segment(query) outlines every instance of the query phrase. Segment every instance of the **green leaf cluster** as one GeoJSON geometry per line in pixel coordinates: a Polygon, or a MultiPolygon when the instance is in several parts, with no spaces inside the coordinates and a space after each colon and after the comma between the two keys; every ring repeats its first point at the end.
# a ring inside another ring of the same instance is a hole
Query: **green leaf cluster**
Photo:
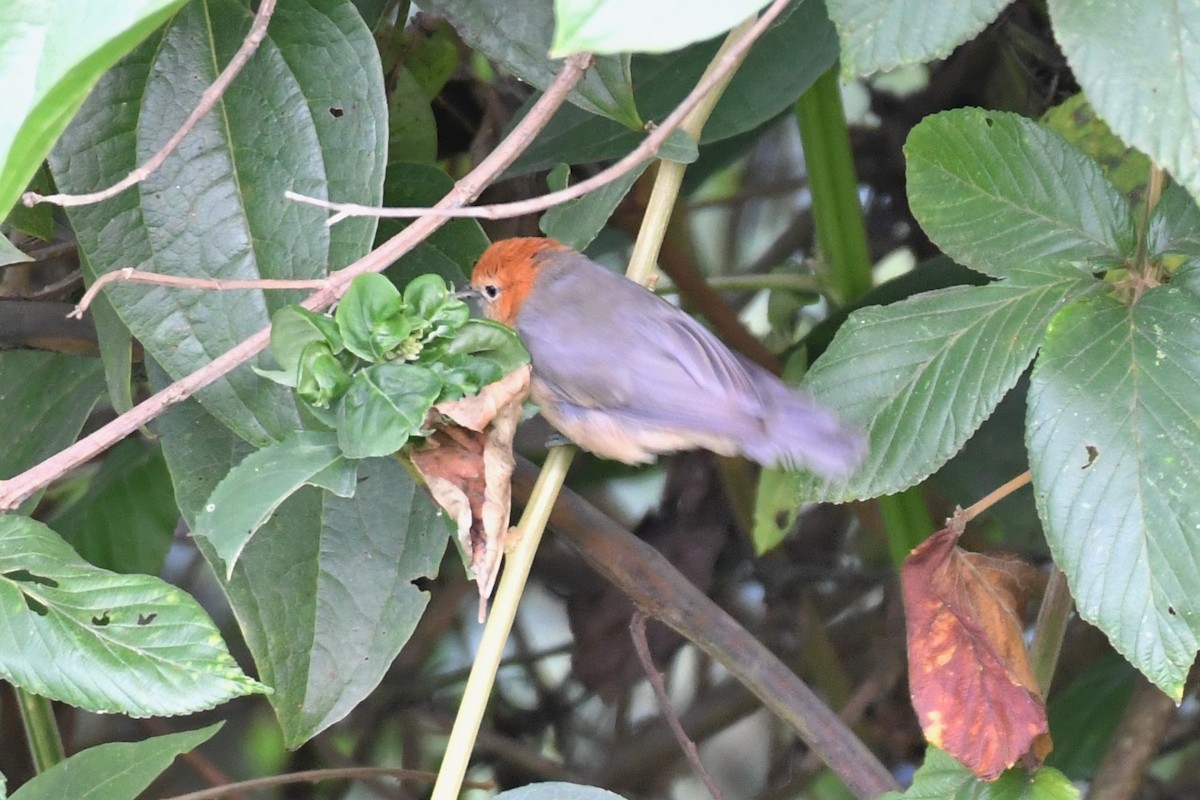
{"type": "Polygon", "coordinates": [[[425,435],[425,417],[434,404],[468,397],[529,360],[514,331],[496,323],[469,318],[469,309],[438,275],[426,274],[411,280],[401,293],[387,277],[374,273],[357,276],[332,315],[314,313],[297,305],[280,309],[272,318],[272,351],[282,370],[259,370],[260,375],[294,390],[315,418],[336,432],[342,455],[352,459],[386,456],[402,448],[411,437],[425,435]]]}

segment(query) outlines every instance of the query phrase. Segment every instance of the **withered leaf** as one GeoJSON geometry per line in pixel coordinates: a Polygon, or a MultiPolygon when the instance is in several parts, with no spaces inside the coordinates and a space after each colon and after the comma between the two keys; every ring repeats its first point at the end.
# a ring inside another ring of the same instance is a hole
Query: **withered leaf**
{"type": "Polygon", "coordinates": [[[1022,617],[1026,602],[1044,578],[1036,568],[1013,556],[970,553],[957,547],[958,533],[947,528],[936,533],[909,554],[901,571],[906,614],[910,686],[913,703],[928,741],[951,754],[978,777],[991,781],[1028,753],[1036,764],[1050,751],[1045,705],[1033,677],[1024,643],[1022,617]]]}
{"type": "Polygon", "coordinates": [[[487,600],[491,593],[499,570],[508,532],[511,507],[511,477],[514,466],[512,440],[529,387],[530,367],[526,365],[484,388],[475,396],[435,405],[426,420],[426,426],[434,430],[422,447],[413,449],[410,454],[413,464],[423,477],[434,499],[454,520],[462,548],[466,554],[480,592],[480,622],[486,617],[487,600]]]}

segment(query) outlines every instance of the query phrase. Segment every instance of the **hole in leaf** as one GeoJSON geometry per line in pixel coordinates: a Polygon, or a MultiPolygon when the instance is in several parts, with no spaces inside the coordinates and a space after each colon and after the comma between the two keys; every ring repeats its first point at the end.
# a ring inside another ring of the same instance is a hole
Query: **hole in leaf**
{"type": "Polygon", "coordinates": [[[1167,611],[1170,616],[1175,616],[1178,614],[1177,613],[1173,606],[1168,606],[1167,611]]]}
{"type": "Polygon", "coordinates": [[[332,117],[337,118],[341,118],[344,114],[344,109],[339,106],[333,106],[328,110],[332,117]]]}
{"type": "Polygon", "coordinates": [[[138,614],[137,624],[140,626],[150,624],[158,615],[155,611],[148,614],[138,614]]]}
{"type": "Polygon", "coordinates": [[[1085,445],[1087,457],[1086,463],[1080,469],[1087,469],[1095,463],[1099,456],[1099,451],[1094,445],[1085,445]]]}
{"type": "Polygon", "coordinates": [[[92,617],[92,624],[99,627],[103,627],[109,625],[111,621],[110,613],[106,611],[101,615],[92,617]]]}
{"type": "Polygon", "coordinates": [[[3,577],[14,581],[32,583],[56,589],[59,585],[57,581],[46,577],[33,574],[26,570],[22,569],[18,569],[7,573],[3,573],[3,577]]]}
{"type": "Polygon", "coordinates": [[[419,577],[411,581],[412,585],[423,592],[431,592],[433,587],[433,581],[425,577],[419,577]]]}
{"type": "Polygon", "coordinates": [[[984,120],[985,124],[989,127],[992,127],[994,124],[994,120],[990,117],[985,117],[984,120]]]}
{"type": "Polygon", "coordinates": [[[27,606],[31,611],[40,616],[46,616],[48,613],[48,608],[38,601],[27,595],[24,595],[25,602],[27,606]]]}

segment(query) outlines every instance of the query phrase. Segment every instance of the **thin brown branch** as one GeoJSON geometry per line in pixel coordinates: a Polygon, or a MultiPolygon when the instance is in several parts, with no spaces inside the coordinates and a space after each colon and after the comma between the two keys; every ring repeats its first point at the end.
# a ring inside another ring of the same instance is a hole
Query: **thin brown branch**
{"type": "Polygon", "coordinates": [[[663,681],[654,663],[646,635],[646,615],[640,611],[636,611],[631,618],[630,629],[635,651],[658,701],[662,715],[686,757],[714,800],[724,800],[724,795],[700,759],[696,744],[689,738],[671,704],[663,681]]]}
{"type": "Polygon", "coordinates": [[[325,288],[329,278],[315,279],[212,279],[167,275],[129,268],[124,268],[103,274],[88,289],[69,316],[80,319],[101,289],[110,283],[128,281],[215,291],[256,289],[261,290],[316,289],[325,288]]]}
{"type": "MultiPolygon", "coordinates": [[[[679,632],[724,666],[809,745],[858,798],[872,798],[899,787],[894,778],[863,743],[783,662],[689,581],[662,554],[624,529],[571,491],[564,489],[558,496],[550,517],[550,525],[572,544],[595,569],[630,597],[643,611],[679,632]]],[[[521,458],[513,475],[513,499],[529,498],[539,469],[521,458]]]]}
{"type": "MultiPolygon", "coordinates": [[[[435,774],[424,771],[395,768],[363,767],[344,767],[301,771],[240,781],[171,797],[165,800],[219,800],[237,792],[257,790],[298,783],[316,784],[327,780],[363,780],[387,777],[429,783],[434,779],[435,774]]],[[[468,782],[465,787],[485,790],[494,788],[494,783],[468,782]]]]}
{"type": "Polygon", "coordinates": [[[144,180],[161,166],[182,141],[213,108],[265,38],[267,27],[278,0],[262,0],[248,33],[237,52],[216,79],[203,93],[198,104],[183,124],[151,158],[116,184],[101,191],[81,195],[59,194],[43,196],[31,191],[22,195],[22,202],[30,208],[40,203],[50,203],[65,207],[89,205],[111,198],[144,180]]]}
{"type": "MultiPolygon", "coordinates": [[[[163,389],[120,416],[49,459],[6,481],[0,481],[0,511],[13,509],[33,493],[102,452],[162,413],[165,409],[188,398],[254,356],[269,344],[271,330],[268,326],[193,373],[163,389]]],[[[523,152],[580,80],[591,62],[590,56],[576,56],[568,59],[553,83],[525,117],[488,157],[458,183],[434,208],[457,207],[471,201],[523,152]]],[[[341,296],[352,279],[361,273],[381,271],[444,225],[448,218],[430,214],[417,220],[364,257],[330,276],[325,286],[304,301],[303,306],[313,311],[325,308],[341,296]]]]}
{"type": "Polygon", "coordinates": [[[996,489],[974,504],[955,515],[955,519],[961,519],[963,524],[972,520],[994,505],[1031,481],[1031,475],[1030,471],[1025,471],[996,489]]]}
{"type": "Polygon", "coordinates": [[[714,68],[705,75],[674,111],[655,127],[640,145],[613,165],[585,180],[559,191],[526,200],[482,206],[429,209],[416,207],[396,208],[378,208],[353,204],[335,203],[290,192],[284,192],[288,199],[336,211],[327,222],[331,225],[348,217],[367,216],[386,218],[403,218],[420,217],[435,213],[447,216],[492,219],[505,219],[537,213],[585,195],[626,174],[656,154],[672,132],[681,126],[688,114],[702,102],[742,61],[749,49],[791,0],[774,0],[745,36],[719,58],[714,68]]]}

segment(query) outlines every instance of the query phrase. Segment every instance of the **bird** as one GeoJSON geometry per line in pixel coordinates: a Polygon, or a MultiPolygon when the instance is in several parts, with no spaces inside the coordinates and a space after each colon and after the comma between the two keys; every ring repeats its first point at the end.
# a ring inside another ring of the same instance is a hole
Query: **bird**
{"type": "Polygon", "coordinates": [[[484,317],[514,329],[531,357],[532,371],[530,395],[548,421],[566,438],[595,455],[629,464],[649,463],[661,454],[701,448],[725,456],[741,456],[765,466],[806,469],[830,479],[848,475],[861,462],[865,451],[865,438],[812,399],[786,386],[777,376],[730,349],[694,318],[649,290],[551,238],[519,237],[492,242],[474,265],[467,292],[478,296],[484,317]]]}

